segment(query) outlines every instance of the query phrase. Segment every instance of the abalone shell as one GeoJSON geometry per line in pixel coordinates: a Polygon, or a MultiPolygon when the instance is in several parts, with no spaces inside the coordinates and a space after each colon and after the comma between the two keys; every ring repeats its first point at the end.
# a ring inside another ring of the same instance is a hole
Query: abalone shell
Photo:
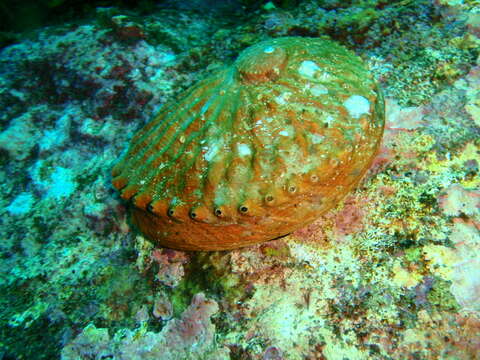
{"type": "Polygon", "coordinates": [[[131,203],[132,221],[147,237],[166,247],[187,250],[219,250],[236,248],[280,237],[308,224],[333,207],[359,182],[375,156],[384,129],[384,100],[373,78],[356,54],[331,41],[314,38],[285,37],[259,43],[244,50],[232,65],[217,72],[188,89],[176,100],[164,105],[159,114],[135,135],[126,154],[113,169],[113,183],[123,198],[131,203]]]}

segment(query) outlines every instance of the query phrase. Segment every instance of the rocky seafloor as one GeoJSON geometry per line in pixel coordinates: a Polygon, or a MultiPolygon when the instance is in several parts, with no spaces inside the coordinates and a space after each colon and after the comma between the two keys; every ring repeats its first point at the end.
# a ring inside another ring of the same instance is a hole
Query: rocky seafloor
{"type": "Polygon", "coordinates": [[[0,359],[146,359],[260,359],[264,360],[295,359],[480,359],[480,46],[480,2],[467,0],[337,1],[268,2],[253,11],[223,7],[206,11],[198,1],[175,8],[159,6],[146,15],[113,7],[97,8],[95,15],[85,20],[37,29],[0,50],[0,250],[0,359]],[[246,47],[266,38],[284,36],[328,36],[356,52],[369,66],[386,94],[387,123],[380,153],[359,187],[330,212],[311,225],[284,238],[247,248],[226,252],[192,253],[157,248],[129,225],[127,208],[111,185],[110,171],[136,130],[146,123],[164,103],[206,74],[230,62],[246,47]]]}

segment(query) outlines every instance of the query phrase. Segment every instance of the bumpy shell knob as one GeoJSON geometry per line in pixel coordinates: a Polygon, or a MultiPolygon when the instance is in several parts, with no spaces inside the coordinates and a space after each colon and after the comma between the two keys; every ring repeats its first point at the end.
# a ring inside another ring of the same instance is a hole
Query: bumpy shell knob
{"type": "Polygon", "coordinates": [[[287,59],[287,52],[283,47],[268,45],[266,47],[264,42],[245,50],[239,57],[236,62],[236,66],[241,76],[245,83],[252,82],[264,82],[276,79],[285,66],[287,59]]]}
{"type": "Polygon", "coordinates": [[[132,220],[145,235],[163,246],[187,250],[219,250],[236,248],[280,237],[311,222],[337,204],[359,181],[371,163],[383,134],[384,120],[384,102],[380,91],[359,58],[349,51],[333,42],[320,39],[288,37],[262,42],[243,51],[234,64],[201,81],[183,93],[178,100],[166,104],[155,118],[135,135],[125,156],[113,169],[113,184],[131,204],[132,220]]]}

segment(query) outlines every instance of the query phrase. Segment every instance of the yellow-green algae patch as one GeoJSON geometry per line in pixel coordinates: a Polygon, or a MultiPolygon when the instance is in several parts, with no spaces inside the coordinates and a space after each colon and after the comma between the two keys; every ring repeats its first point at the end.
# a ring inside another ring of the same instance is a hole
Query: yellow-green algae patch
{"type": "MultiPolygon", "coordinates": [[[[342,295],[335,285],[339,278],[353,287],[358,287],[361,280],[359,276],[359,265],[356,260],[351,247],[346,246],[341,249],[319,249],[294,241],[290,236],[284,243],[290,248],[291,256],[285,263],[291,264],[285,270],[284,279],[271,279],[273,281],[256,285],[254,295],[242,304],[244,318],[248,319],[246,333],[257,338],[268,338],[271,344],[281,349],[285,354],[289,354],[289,359],[303,359],[308,353],[300,354],[295,350],[299,348],[308,349],[313,336],[318,339],[329,359],[355,358],[362,359],[368,359],[368,352],[363,351],[351,345],[355,340],[354,334],[345,334],[339,339],[328,317],[331,307],[342,295]],[[271,301],[265,302],[266,297],[271,301]]],[[[245,339],[239,334],[232,333],[226,338],[229,341],[242,343],[245,339]]],[[[250,349],[253,353],[261,353],[264,346],[257,345],[250,349]]]]}

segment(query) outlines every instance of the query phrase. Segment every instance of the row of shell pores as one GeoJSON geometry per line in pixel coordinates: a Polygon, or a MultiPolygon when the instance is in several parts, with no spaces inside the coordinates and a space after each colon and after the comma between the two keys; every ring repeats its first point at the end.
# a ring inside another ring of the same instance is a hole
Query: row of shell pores
{"type": "Polygon", "coordinates": [[[201,82],[187,92],[179,102],[165,106],[161,113],[136,136],[126,157],[113,171],[115,187],[122,189],[122,197],[133,200],[135,206],[161,216],[168,216],[179,220],[189,218],[206,222],[241,222],[243,217],[250,215],[263,215],[269,207],[291,202],[292,197],[300,199],[320,193],[325,199],[337,191],[339,197],[361,176],[378,144],[378,133],[382,127],[375,106],[377,100],[373,81],[369,78],[359,60],[333,43],[321,43],[298,50],[280,40],[252,47],[242,54],[233,66],[201,82]]]}

